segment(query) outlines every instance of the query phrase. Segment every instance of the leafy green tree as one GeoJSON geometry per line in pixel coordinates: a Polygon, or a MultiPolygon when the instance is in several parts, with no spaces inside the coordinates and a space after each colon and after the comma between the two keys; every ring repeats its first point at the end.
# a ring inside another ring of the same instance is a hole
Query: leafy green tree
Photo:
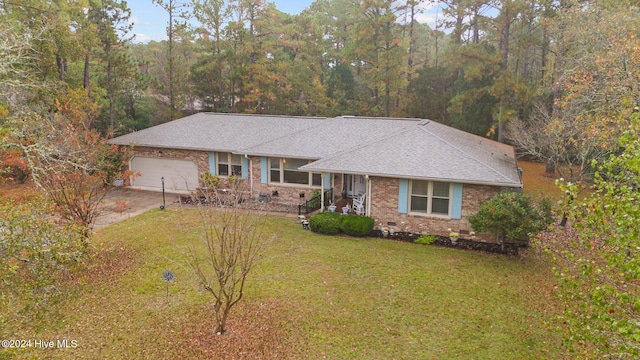
{"type": "Polygon", "coordinates": [[[418,71],[418,75],[412,79],[408,87],[408,93],[412,94],[408,112],[408,116],[430,119],[448,125],[450,124],[448,109],[454,93],[456,77],[443,67],[438,67],[426,66],[418,71]]]}
{"type": "Polygon", "coordinates": [[[491,92],[492,86],[500,71],[498,60],[498,54],[495,48],[486,42],[479,44],[472,44],[456,49],[452,49],[448,56],[459,56],[455,64],[451,64],[449,71],[455,74],[454,95],[447,109],[451,126],[481,136],[493,137],[494,120],[493,115],[499,101],[491,92]]]}
{"type": "Polygon", "coordinates": [[[0,202],[0,253],[0,272],[2,276],[0,283],[0,301],[5,305],[0,310],[0,324],[6,320],[32,319],[39,311],[48,309],[51,305],[51,299],[63,292],[62,280],[81,263],[77,261],[82,258],[83,251],[82,242],[82,232],[72,224],[61,226],[52,222],[48,211],[50,205],[38,200],[24,204],[8,201],[0,202]]]}
{"type": "Polygon", "coordinates": [[[230,107],[228,97],[230,90],[229,68],[226,64],[229,42],[225,39],[224,25],[230,18],[230,10],[223,0],[206,1],[200,0],[194,2],[194,17],[203,25],[198,31],[203,35],[197,42],[197,46],[201,47],[203,53],[197,61],[191,68],[191,78],[195,88],[195,93],[201,98],[208,108],[217,110],[228,111],[230,107]]]}
{"type": "MultiPolygon", "coordinates": [[[[567,202],[566,209],[572,222],[570,228],[556,231],[553,236],[543,237],[540,246],[554,257],[560,298],[566,304],[563,318],[565,341],[571,350],[583,358],[603,358],[634,359],[640,357],[640,289],[638,285],[640,278],[640,249],[638,245],[640,230],[637,225],[640,220],[640,207],[638,196],[640,185],[640,124],[636,113],[628,128],[622,135],[619,142],[619,152],[598,163],[592,192],[583,200],[567,202]]],[[[579,189],[576,184],[568,183],[563,185],[571,201],[579,189]]]]}
{"type": "Polygon", "coordinates": [[[329,70],[327,84],[327,97],[335,102],[335,111],[331,114],[335,116],[342,115],[346,115],[357,114],[354,106],[355,92],[355,81],[350,67],[342,63],[339,63],[329,70]]]}
{"type": "Polygon", "coordinates": [[[153,0],[154,4],[160,7],[167,12],[168,17],[167,28],[167,37],[168,35],[166,62],[167,80],[166,84],[168,89],[169,105],[169,116],[171,121],[179,116],[179,107],[185,103],[178,98],[185,93],[180,92],[178,82],[184,78],[178,71],[183,68],[180,63],[184,60],[176,50],[176,44],[190,40],[187,37],[185,40],[186,21],[189,17],[188,13],[186,9],[188,5],[184,2],[180,0],[153,0]]]}
{"type": "Polygon", "coordinates": [[[352,41],[347,44],[346,51],[347,61],[355,65],[356,81],[360,81],[365,87],[366,92],[362,99],[359,112],[371,116],[389,116],[397,111],[399,91],[405,86],[406,78],[406,40],[402,36],[401,27],[396,23],[397,15],[400,11],[400,4],[386,1],[365,1],[359,3],[358,11],[362,13],[363,20],[355,25],[352,41]]]}
{"type": "MultiPolygon", "coordinates": [[[[115,128],[116,104],[118,96],[131,89],[123,85],[131,83],[127,80],[138,76],[138,68],[129,56],[125,47],[125,42],[129,40],[127,36],[133,25],[128,22],[130,15],[130,10],[125,3],[111,0],[91,4],[96,7],[89,10],[89,11],[97,29],[97,38],[99,46],[95,50],[101,61],[98,81],[106,93],[108,128],[107,133],[113,134],[115,128]]],[[[89,75],[89,70],[85,67],[85,80],[89,75]]],[[[84,60],[86,66],[88,58],[84,60]]]]}

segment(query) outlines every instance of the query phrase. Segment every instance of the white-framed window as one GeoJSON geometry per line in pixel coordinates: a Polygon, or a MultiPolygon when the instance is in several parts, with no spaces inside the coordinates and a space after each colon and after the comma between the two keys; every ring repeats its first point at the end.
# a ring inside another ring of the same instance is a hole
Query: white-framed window
{"type": "Polygon", "coordinates": [[[269,158],[269,182],[273,183],[294,184],[321,187],[321,174],[305,171],[298,170],[298,168],[311,162],[313,160],[285,158],[269,158]]]}
{"type": "Polygon", "coordinates": [[[241,155],[234,154],[226,152],[219,152],[216,154],[217,174],[219,176],[232,176],[230,175],[241,176],[242,174],[242,160],[241,155]]]}
{"type": "Polygon", "coordinates": [[[447,182],[442,182],[419,180],[411,180],[409,192],[409,213],[422,214],[441,216],[450,216],[451,212],[452,184],[447,182]]]}

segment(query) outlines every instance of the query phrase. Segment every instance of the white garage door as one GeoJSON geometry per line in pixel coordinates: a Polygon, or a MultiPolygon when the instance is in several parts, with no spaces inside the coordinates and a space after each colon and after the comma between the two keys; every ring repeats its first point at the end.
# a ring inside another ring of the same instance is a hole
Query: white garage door
{"type": "Polygon", "coordinates": [[[149,188],[151,190],[162,190],[162,179],[164,176],[164,181],[165,191],[172,192],[182,192],[195,190],[198,186],[198,173],[197,166],[192,161],[184,160],[156,158],[134,157],[131,161],[131,170],[139,176],[134,176],[132,184],[135,187],[149,188]]]}

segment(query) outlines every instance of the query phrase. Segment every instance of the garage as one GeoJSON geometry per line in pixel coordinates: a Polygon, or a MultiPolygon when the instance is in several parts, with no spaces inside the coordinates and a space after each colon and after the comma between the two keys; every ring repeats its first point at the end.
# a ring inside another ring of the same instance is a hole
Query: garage
{"type": "Polygon", "coordinates": [[[165,191],[172,192],[186,192],[190,190],[195,190],[198,186],[198,170],[196,165],[193,161],[178,159],[155,158],[143,157],[134,157],[131,161],[130,168],[136,175],[132,181],[132,186],[150,190],[156,190],[160,191],[162,188],[162,179],[164,176],[164,181],[165,191]]]}

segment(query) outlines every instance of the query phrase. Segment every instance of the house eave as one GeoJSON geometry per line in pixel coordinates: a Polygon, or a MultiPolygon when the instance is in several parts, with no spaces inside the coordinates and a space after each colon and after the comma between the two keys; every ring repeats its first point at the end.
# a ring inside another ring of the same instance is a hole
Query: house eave
{"type": "Polygon", "coordinates": [[[421,180],[445,182],[453,182],[474,185],[479,185],[503,187],[516,188],[523,188],[523,183],[503,182],[497,182],[477,180],[431,177],[410,176],[399,174],[388,174],[364,172],[342,171],[337,171],[334,169],[326,169],[316,168],[310,169],[304,166],[299,169],[319,173],[331,173],[355,175],[363,175],[372,177],[399,178],[413,180],[421,180]]]}
{"type": "Polygon", "coordinates": [[[233,151],[234,154],[244,155],[256,157],[280,158],[308,160],[316,161],[321,159],[316,156],[302,156],[282,154],[266,153],[247,152],[242,150],[238,151],[233,151]]]}
{"type": "Polygon", "coordinates": [[[112,142],[108,141],[109,144],[121,146],[144,147],[160,149],[183,150],[191,151],[214,152],[227,152],[244,155],[242,152],[238,152],[234,149],[211,149],[190,147],[172,146],[168,146],[155,144],[133,143],[122,143],[112,142]]]}

